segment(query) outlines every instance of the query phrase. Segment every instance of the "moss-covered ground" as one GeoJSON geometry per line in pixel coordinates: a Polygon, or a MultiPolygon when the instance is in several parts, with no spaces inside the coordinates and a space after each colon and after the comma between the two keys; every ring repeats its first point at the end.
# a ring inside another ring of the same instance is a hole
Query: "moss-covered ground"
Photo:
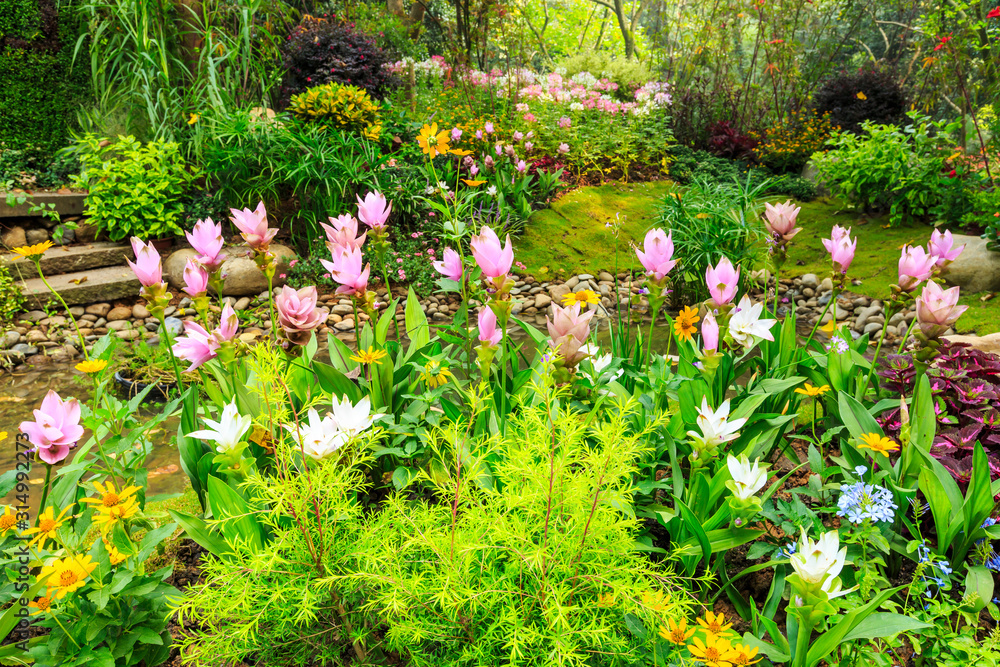
{"type": "MultiPolygon", "coordinates": [[[[539,280],[551,280],[579,273],[616,269],[616,245],[618,270],[639,267],[630,247],[631,242],[640,243],[646,231],[655,225],[663,198],[676,186],[668,181],[630,184],[614,184],[582,188],[566,194],[548,208],[534,213],[523,235],[515,241],[515,256],[539,280]],[[618,224],[617,238],[607,223],[618,224]]],[[[795,276],[812,273],[822,278],[830,274],[829,257],[822,244],[836,224],[852,228],[852,234],[858,238],[858,250],[848,276],[856,282],[851,291],[875,298],[885,298],[889,293],[889,286],[897,281],[897,261],[903,244],[926,244],[933,227],[923,224],[889,228],[882,219],[859,215],[838,201],[825,198],[803,204],[798,223],[804,230],[794,238],[782,275],[795,276]]],[[[971,306],[956,326],[960,332],[990,333],[1000,329],[1000,299],[983,300],[981,295],[962,295],[961,303],[971,306]]]]}

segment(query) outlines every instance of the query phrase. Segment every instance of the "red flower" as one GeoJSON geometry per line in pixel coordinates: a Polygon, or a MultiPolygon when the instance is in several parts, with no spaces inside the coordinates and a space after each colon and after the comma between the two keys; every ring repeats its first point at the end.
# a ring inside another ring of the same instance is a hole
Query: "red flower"
{"type": "Polygon", "coordinates": [[[987,19],[996,18],[1000,18],[1000,6],[998,6],[992,10],[988,13],[986,17],[987,19]]]}
{"type": "Polygon", "coordinates": [[[952,39],[952,35],[950,33],[949,35],[941,38],[939,43],[934,49],[935,52],[943,48],[946,43],[952,39]]]}
{"type": "Polygon", "coordinates": [[[765,44],[771,45],[784,43],[783,42],[785,41],[782,39],[775,39],[770,41],[766,41],[765,44]]]}

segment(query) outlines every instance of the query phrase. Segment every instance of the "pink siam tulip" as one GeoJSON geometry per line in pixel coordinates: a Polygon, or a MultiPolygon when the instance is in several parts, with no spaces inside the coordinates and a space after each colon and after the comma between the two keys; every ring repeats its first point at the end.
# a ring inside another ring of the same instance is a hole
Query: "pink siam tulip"
{"type": "Polygon", "coordinates": [[[527,168],[526,162],[523,160],[519,160],[516,165],[516,170],[520,173],[524,174],[527,168]]]}
{"type": "Polygon", "coordinates": [[[946,230],[943,234],[938,230],[933,230],[928,246],[928,253],[936,258],[936,265],[940,268],[944,268],[959,257],[966,246],[964,245],[955,248],[953,238],[951,232],[946,230]]]}
{"type": "Polygon", "coordinates": [[[898,264],[899,288],[906,292],[913,292],[922,281],[929,279],[936,265],[936,257],[927,254],[922,246],[913,247],[907,246],[902,251],[898,264]]]}
{"type": "Polygon", "coordinates": [[[186,264],[182,275],[185,283],[184,292],[193,299],[205,296],[208,290],[209,274],[200,264],[190,257],[186,264]]]}
{"type": "Polygon", "coordinates": [[[857,239],[851,240],[850,235],[850,229],[845,229],[836,224],[832,229],[831,238],[822,240],[824,246],[830,254],[835,270],[839,271],[841,275],[845,275],[853,261],[857,245],[857,239]]]}
{"type": "Polygon", "coordinates": [[[195,370],[209,360],[215,357],[220,344],[218,338],[204,329],[201,325],[190,321],[184,321],[185,336],[180,337],[173,343],[172,352],[178,358],[190,362],[189,371],[195,370]]]}
{"type": "Polygon", "coordinates": [[[513,251],[509,235],[506,238],[506,245],[502,247],[496,234],[489,226],[484,226],[479,235],[473,236],[470,243],[472,253],[484,276],[495,279],[505,276],[509,273],[513,262],[513,251]]]}
{"type": "Polygon", "coordinates": [[[35,451],[40,459],[50,465],[57,464],[66,458],[70,449],[83,437],[84,429],[79,424],[81,413],[79,402],[75,398],[64,400],[53,390],[49,390],[42,402],[40,408],[33,411],[35,421],[22,421],[18,428],[28,436],[29,440],[35,447],[35,451]]]}
{"type": "Polygon", "coordinates": [[[484,130],[486,134],[492,134],[494,131],[494,124],[491,122],[486,122],[484,126],[484,130]]]}
{"type": "Polygon", "coordinates": [[[561,155],[565,155],[569,153],[570,149],[569,145],[565,143],[561,143],[558,147],[557,152],[561,155]]]}
{"type": "Polygon", "coordinates": [[[232,305],[226,304],[221,313],[219,326],[211,333],[219,343],[229,342],[233,340],[238,332],[239,324],[239,318],[232,305]]]}
{"type": "Polygon", "coordinates": [[[298,345],[304,345],[309,342],[313,330],[320,326],[323,322],[324,318],[323,312],[316,308],[318,298],[317,289],[313,286],[306,287],[297,291],[286,285],[275,299],[278,321],[287,339],[292,343],[298,345]]]}
{"type": "Polygon", "coordinates": [[[740,269],[734,267],[728,258],[723,257],[715,267],[709,266],[706,271],[706,283],[711,296],[710,303],[717,308],[722,308],[731,303],[737,292],[740,278],[740,269]]]}
{"type": "Polygon", "coordinates": [[[501,329],[497,327],[497,319],[495,314],[491,308],[487,307],[483,307],[479,312],[478,317],[478,323],[479,329],[478,338],[483,346],[496,347],[502,341],[503,333],[501,329]]]}
{"type": "Polygon", "coordinates": [[[451,130],[451,141],[456,143],[460,141],[463,131],[456,127],[451,130]]]}
{"type": "Polygon", "coordinates": [[[702,323],[701,331],[703,342],[702,346],[705,352],[711,354],[716,352],[718,348],[719,336],[720,331],[715,316],[710,310],[706,315],[702,323]]]}
{"type": "Polygon", "coordinates": [[[380,230],[386,227],[387,221],[391,213],[392,206],[381,193],[375,191],[368,192],[363,200],[359,196],[357,197],[358,207],[358,218],[364,223],[374,230],[380,230]]]}
{"type": "Polygon", "coordinates": [[[152,244],[145,244],[136,237],[132,237],[131,244],[136,257],[136,262],[126,260],[128,264],[142,285],[147,288],[162,286],[162,267],[160,255],[152,244]]]}
{"type": "Polygon", "coordinates": [[[340,252],[333,255],[333,261],[321,260],[322,265],[329,271],[332,278],[342,286],[337,289],[337,293],[346,294],[364,294],[367,289],[367,285],[370,272],[370,266],[365,264],[362,269],[363,261],[362,253],[360,249],[349,250],[341,248],[340,252]]]}
{"type": "Polygon", "coordinates": [[[470,175],[474,177],[478,174],[480,170],[477,164],[473,163],[469,170],[470,171],[470,175]]]}
{"type": "Polygon", "coordinates": [[[958,304],[961,289],[957,286],[944,290],[937,284],[929,281],[925,286],[921,294],[916,300],[916,316],[922,333],[928,338],[937,338],[956,322],[963,313],[967,310],[968,306],[958,304]]]}
{"type": "Polygon", "coordinates": [[[222,252],[224,242],[221,223],[215,223],[210,217],[196,223],[192,231],[186,233],[187,239],[195,251],[199,253],[197,260],[208,272],[216,271],[220,268],[226,257],[222,252]]]}
{"type": "Polygon", "coordinates": [[[353,250],[362,247],[366,239],[367,231],[358,236],[358,220],[348,214],[344,214],[336,218],[330,217],[329,220],[333,226],[320,223],[327,237],[327,246],[332,254],[337,252],[336,248],[341,247],[349,250],[353,250]]]}
{"type": "Polygon", "coordinates": [[[461,282],[463,274],[463,267],[461,257],[457,252],[450,248],[445,248],[442,261],[438,261],[431,263],[434,269],[446,277],[457,282],[461,282]]]}
{"type": "Polygon", "coordinates": [[[573,367],[587,355],[579,349],[585,344],[589,334],[589,327],[594,311],[587,311],[582,314],[580,304],[564,307],[552,304],[553,314],[552,319],[546,318],[547,328],[551,339],[549,344],[552,349],[557,350],[559,355],[564,361],[567,367],[573,367]]]}
{"type": "Polygon", "coordinates": [[[231,209],[232,221],[239,230],[246,243],[256,252],[265,253],[278,230],[268,227],[267,213],[262,200],[254,211],[247,208],[241,209],[231,209]]]}
{"type": "Polygon", "coordinates": [[[671,259],[674,252],[674,246],[672,240],[672,231],[666,235],[662,229],[655,228],[648,231],[645,236],[642,250],[636,249],[636,253],[640,262],[647,271],[647,275],[655,281],[662,281],[678,262],[671,259]]]}
{"type": "Polygon", "coordinates": [[[795,207],[789,200],[784,203],[775,205],[765,203],[765,226],[772,237],[783,242],[789,242],[801,229],[795,227],[797,216],[800,211],[800,207],[795,207]]]}

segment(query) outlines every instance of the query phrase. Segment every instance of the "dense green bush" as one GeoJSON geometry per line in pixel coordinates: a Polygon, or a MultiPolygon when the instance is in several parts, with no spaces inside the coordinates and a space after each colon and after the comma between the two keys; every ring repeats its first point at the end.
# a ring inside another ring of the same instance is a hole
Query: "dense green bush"
{"type": "Polygon", "coordinates": [[[83,170],[77,179],[77,185],[88,189],[85,212],[95,224],[114,241],[134,236],[155,239],[180,233],[184,213],[183,196],[194,177],[180,153],[178,144],[159,140],[143,144],[131,136],[121,137],[114,142],[87,134],[79,141],[78,150],[83,170]]]}
{"type": "Polygon", "coordinates": [[[582,72],[588,72],[600,78],[605,78],[617,84],[621,93],[631,100],[631,93],[638,88],[655,77],[646,65],[634,59],[614,58],[608,52],[598,51],[586,51],[566,58],[559,62],[559,67],[566,70],[565,75],[568,79],[582,72]]]}
{"type": "Polygon", "coordinates": [[[352,132],[359,132],[369,139],[378,141],[382,129],[379,104],[373,100],[364,90],[354,86],[332,83],[313,87],[291,98],[288,110],[301,120],[313,121],[352,132]]]}
{"type": "Polygon", "coordinates": [[[22,311],[25,301],[19,282],[10,272],[9,268],[4,264],[0,263],[0,323],[5,323],[13,320],[14,315],[22,311]]]}
{"type": "Polygon", "coordinates": [[[0,145],[19,150],[31,148],[41,154],[50,154],[67,144],[70,130],[75,124],[76,111],[87,94],[86,71],[71,66],[78,25],[67,2],[58,11],[53,0],[4,0],[0,5],[0,126],[0,145]]]}

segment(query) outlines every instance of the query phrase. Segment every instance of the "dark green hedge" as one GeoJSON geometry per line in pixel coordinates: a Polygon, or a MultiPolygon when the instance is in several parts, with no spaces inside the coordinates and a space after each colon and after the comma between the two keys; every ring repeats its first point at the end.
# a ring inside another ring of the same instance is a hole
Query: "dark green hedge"
{"type": "Polygon", "coordinates": [[[69,2],[60,10],[56,9],[53,0],[0,0],[0,92],[0,142],[9,148],[22,149],[34,148],[43,153],[51,153],[67,144],[70,131],[75,125],[77,111],[87,96],[86,53],[71,70],[72,56],[80,25],[69,2]]]}

